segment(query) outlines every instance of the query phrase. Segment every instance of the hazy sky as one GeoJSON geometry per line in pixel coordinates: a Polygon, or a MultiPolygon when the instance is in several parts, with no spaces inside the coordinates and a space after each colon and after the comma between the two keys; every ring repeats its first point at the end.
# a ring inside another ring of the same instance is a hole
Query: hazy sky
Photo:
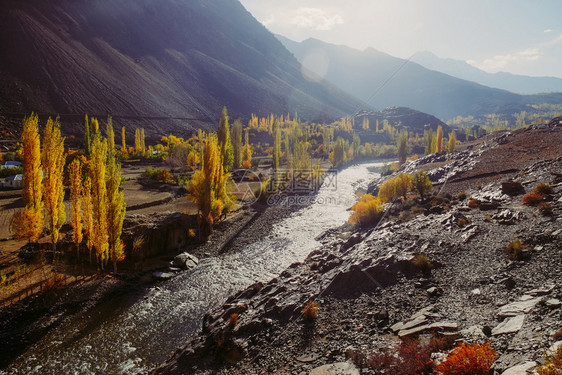
{"type": "Polygon", "coordinates": [[[346,0],[239,0],[251,13],[271,31],[297,41],[313,37],[333,44],[343,44],[360,49],[371,47],[398,57],[407,58],[417,51],[431,51],[440,57],[464,60],[488,72],[504,71],[534,76],[562,76],[562,0],[346,0]]]}

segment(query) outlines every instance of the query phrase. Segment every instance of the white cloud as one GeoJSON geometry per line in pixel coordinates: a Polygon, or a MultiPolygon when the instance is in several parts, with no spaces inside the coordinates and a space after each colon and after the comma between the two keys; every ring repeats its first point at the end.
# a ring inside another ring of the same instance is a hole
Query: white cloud
{"type": "Polygon", "coordinates": [[[316,8],[303,7],[296,10],[292,16],[291,23],[292,24],[300,28],[318,30],[330,30],[336,26],[344,23],[342,16],[336,13],[330,13],[324,10],[316,8]]]}
{"type": "Polygon", "coordinates": [[[556,45],[562,43],[562,34],[555,38],[542,43],[537,46],[508,54],[502,54],[491,57],[482,61],[469,60],[466,62],[478,68],[488,72],[496,72],[501,71],[510,66],[525,64],[526,62],[539,61],[546,54],[548,54],[549,50],[556,45]]]}
{"type": "Polygon", "coordinates": [[[542,32],[546,33],[550,33],[554,31],[551,29],[546,29],[542,32]]]}

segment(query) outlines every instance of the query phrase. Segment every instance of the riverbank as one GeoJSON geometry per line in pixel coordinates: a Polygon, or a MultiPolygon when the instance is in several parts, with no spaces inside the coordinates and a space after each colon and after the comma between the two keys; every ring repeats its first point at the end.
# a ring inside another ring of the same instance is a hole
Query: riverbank
{"type": "Polygon", "coordinates": [[[562,257],[562,181],[559,174],[562,169],[562,128],[525,130],[497,135],[450,156],[429,156],[412,163],[409,167],[426,169],[440,190],[450,189],[455,195],[445,193],[431,200],[431,207],[410,215],[390,215],[375,228],[352,230],[348,227],[330,231],[324,237],[322,247],[314,251],[302,262],[296,262],[268,282],[257,283],[231,296],[223,306],[208,313],[204,320],[202,333],[176,352],[153,373],[158,374],[313,374],[325,374],[327,364],[346,370],[348,374],[381,372],[381,358],[393,358],[394,366],[431,359],[415,356],[423,351],[417,346],[432,341],[433,360],[443,359],[454,341],[460,339],[469,342],[491,342],[499,357],[494,364],[494,375],[520,365],[531,369],[543,361],[545,351],[562,338],[562,270],[557,263],[562,257]],[[523,204],[522,197],[540,183],[550,184],[553,190],[547,197],[551,210],[546,213],[534,206],[523,204]],[[302,314],[305,306],[311,299],[319,304],[318,318],[307,321],[302,314]],[[540,145],[540,149],[530,152],[523,144],[540,145]],[[397,358],[398,346],[410,344],[397,358]],[[518,240],[521,246],[514,254],[513,247],[518,240]]]}

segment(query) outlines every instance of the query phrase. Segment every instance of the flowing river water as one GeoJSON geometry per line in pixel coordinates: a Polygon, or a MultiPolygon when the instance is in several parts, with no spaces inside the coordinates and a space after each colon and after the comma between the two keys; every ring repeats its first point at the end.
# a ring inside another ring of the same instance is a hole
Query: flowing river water
{"type": "MultiPolygon", "coordinates": [[[[24,374],[126,374],[146,372],[165,359],[170,352],[186,343],[189,337],[200,330],[202,319],[207,311],[223,303],[229,295],[257,281],[266,282],[277,275],[292,263],[304,260],[309,253],[320,245],[316,238],[326,230],[343,224],[349,217],[349,208],[356,202],[356,190],[364,187],[378,175],[370,168],[381,165],[372,163],[351,166],[331,176],[315,196],[309,198],[313,201],[287,218],[275,223],[272,230],[257,241],[239,251],[201,260],[195,269],[183,272],[172,279],[144,288],[140,292],[116,297],[86,311],[74,315],[49,332],[33,345],[8,368],[9,373],[24,374]]],[[[304,203],[286,201],[291,204],[304,203]]]]}

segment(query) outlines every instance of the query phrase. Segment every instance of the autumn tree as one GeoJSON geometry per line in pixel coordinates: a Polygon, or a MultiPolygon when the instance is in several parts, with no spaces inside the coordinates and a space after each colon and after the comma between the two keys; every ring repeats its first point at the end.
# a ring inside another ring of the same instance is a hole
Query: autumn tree
{"type": "Polygon", "coordinates": [[[408,131],[406,130],[402,130],[399,135],[397,142],[397,152],[399,160],[399,164],[401,165],[405,163],[407,157],[408,151],[408,131]]]}
{"type": "Polygon", "coordinates": [[[56,243],[58,242],[60,229],[66,220],[65,208],[63,203],[64,195],[63,172],[65,162],[64,147],[64,139],[61,135],[59,120],[54,121],[49,117],[45,129],[44,136],[42,160],[44,179],[44,203],[48,226],[51,236],[51,240],[54,256],[56,256],[56,243]]]}
{"type": "Polygon", "coordinates": [[[417,171],[412,175],[412,180],[411,184],[413,190],[419,194],[421,199],[423,200],[425,195],[430,193],[433,187],[431,182],[425,171],[421,169],[417,171]]]}
{"type": "Polygon", "coordinates": [[[366,117],[364,117],[362,123],[362,129],[364,130],[368,130],[369,128],[369,119],[366,117]]]}
{"type": "Polygon", "coordinates": [[[42,233],[44,217],[43,216],[43,180],[41,164],[41,160],[40,139],[38,129],[38,116],[33,113],[30,116],[25,118],[22,135],[23,151],[23,166],[24,170],[22,192],[22,196],[25,206],[24,210],[15,213],[13,219],[13,224],[15,231],[14,237],[17,239],[25,239],[31,242],[37,242],[42,233]]]}
{"type": "Polygon", "coordinates": [[[103,139],[98,129],[93,138],[90,159],[90,173],[92,184],[93,229],[92,234],[94,247],[96,251],[96,257],[102,270],[108,258],[108,243],[107,202],[106,176],[107,160],[107,151],[108,149],[107,140],[103,139]]]}
{"type": "Polygon", "coordinates": [[[245,168],[250,168],[251,166],[252,154],[252,147],[249,141],[249,129],[245,129],[245,140],[244,145],[242,149],[242,167],[245,168]]]}
{"type": "Polygon", "coordinates": [[[77,260],[79,260],[79,255],[80,245],[83,239],[83,223],[81,207],[82,205],[82,165],[79,159],[74,159],[70,165],[69,170],[70,188],[71,214],[71,224],[73,231],[73,242],[75,243],[77,252],[77,260]]]}
{"type": "Polygon", "coordinates": [[[121,239],[122,227],[125,214],[125,205],[123,192],[119,191],[121,183],[121,167],[116,158],[116,152],[114,142],[114,132],[111,118],[109,117],[107,127],[107,141],[108,145],[107,156],[106,188],[107,206],[107,221],[109,248],[109,258],[113,263],[114,273],[117,273],[117,262],[124,260],[124,254],[121,239]]]}
{"type": "Polygon", "coordinates": [[[432,153],[432,147],[434,136],[433,131],[434,130],[430,129],[425,133],[425,155],[428,155],[432,153]]]}
{"type": "Polygon", "coordinates": [[[443,129],[441,125],[439,125],[437,131],[436,139],[436,143],[435,152],[440,153],[443,151],[443,129]]]}
{"type": "Polygon", "coordinates": [[[85,115],[85,132],[84,145],[85,155],[90,155],[91,149],[91,138],[89,120],[87,115],[85,115]]]}
{"type": "Polygon", "coordinates": [[[218,141],[224,170],[227,172],[231,171],[233,166],[233,149],[230,137],[229,119],[227,109],[226,107],[223,107],[221,118],[218,131],[218,141]]]}
{"type": "Polygon", "coordinates": [[[242,122],[238,119],[233,123],[232,133],[232,137],[233,159],[233,168],[236,169],[240,168],[242,163],[242,135],[243,129],[242,122]]]}
{"type": "Polygon", "coordinates": [[[83,187],[82,191],[83,195],[83,210],[84,232],[87,240],[86,244],[88,249],[89,255],[89,262],[92,263],[92,250],[94,243],[94,227],[93,210],[94,210],[92,198],[92,182],[90,177],[86,177],[83,187]]]}
{"type": "Polygon", "coordinates": [[[137,156],[144,157],[145,155],[146,150],[145,145],[144,128],[139,129],[138,127],[136,130],[135,128],[135,152],[137,156]]]}
{"type": "Polygon", "coordinates": [[[450,135],[449,133],[448,148],[448,153],[453,153],[455,150],[457,140],[456,139],[456,135],[454,131],[451,131],[450,135]]]}
{"type": "Polygon", "coordinates": [[[121,136],[122,138],[122,152],[127,152],[126,139],[126,129],[124,125],[122,128],[121,136]]]}
{"type": "Polygon", "coordinates": [[[273,124],[273,134],[274,138],[273,151],[273,167],[275,171],[278,171],[280,167],[281,142],[281,131],[279,122],[278,118],[275,118],[273,124]]]}

